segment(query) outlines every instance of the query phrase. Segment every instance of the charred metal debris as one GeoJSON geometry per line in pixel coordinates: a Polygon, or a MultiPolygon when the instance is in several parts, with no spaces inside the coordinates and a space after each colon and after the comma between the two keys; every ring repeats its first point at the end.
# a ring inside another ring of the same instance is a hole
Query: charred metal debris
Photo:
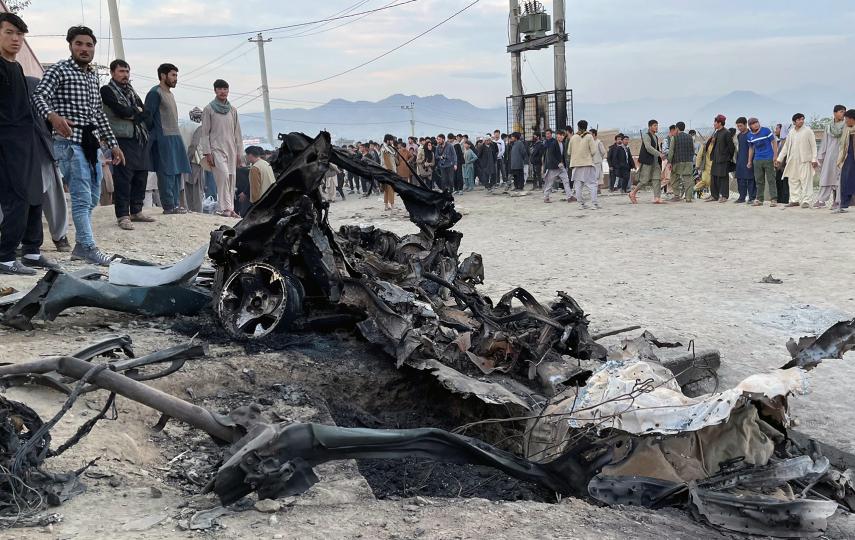
{"type": "MultiPolygon", "coordinates": [[[[576,496],[606,504],[632,504],[650,508],[681,507],[711,526],[731,531],[794,538],[821,536],[834,512],[855,510],[855,457],[792,432],[787,400],[806,391],[809,373],[824,358],[838,358],[855,346],[855,320],[838,323],[820,336],[787,343],[793,360],[778,370],[751,376],[732,389],[719,389],[716,373],[721,360],[717,351],[661,341],[647,331],[608,350],[596,340],[637,327],[591,336],[586,314],[573,298],[562,291],[547,305],[518,287],[495,302],[475,289],[486,279],[481,257],[474,253],[460,260],[461,234],[451,229],[461,218],[450,195],[413,185],[372,163],[356,160],[332,146],[326,132],[314,139],[295,133],[285,135],[275,168],[279,179],[236,225],[212,232],[208,254],[215,267],[211,282],[213,310],[227,333],[238,340],[261,340],[278,331],[350,326],[393,358],[397,367],[430,373],[447,391],[491,405],[496,417],[477,420],[451,432],[438,429],[365,429],[275,421],[257,405],[241,406],[227,415],[219,415],[143,384],[148,378],[122,342],[104,343],[72,356],[0,367],[0,384],[43,384],[69,394],[69,399],[96,387],[111,392],[103,417],[116,393],[158,410],[164,415],[205,431],[223,446],[223,460],[205,491],[215,492],[225,506],[255,491],[260,499],[299,495],[319,481],[313,467],[328,461],[344,459],[421,457],[447,462],[486,465],[560,494],[576,496]],[[372,227],[344,226],[333,232],[319,188],[330,164],[394,188],[420,232],[404,236],[372,227]],[[523,441],[498,447],[465,434],[477,425],[510,424],[522,427],[523,441]],[[88,359],[122,349],[130,358],[97,365],[88,359]]],[[[43,461],[51,455],[48,424],[23,404],[0,401],[0,465],[6,474],[0,484],[0,510],[10,511],[23,498],[29,509],[36,503],[20,490],[24,484],[43,494],[52,483],[39,477],[43,461]]],[[[41,284],[6,311],[5,322],[21,328],[37,313],[50,316],[64,303],[54,299],[61,275],[41,284]]],[[[116,284],[112,287],[148,288],[154,299],[167,287],[197,288],[199,262],[178,263],[168,279],[116,284]]],[[[188,355],[205,354],[203,349],[150,354],[169,365],[155,374],[173,373],[188,355]]],[[[79,305],[103,305],[101,292],[84,295],[75,283],[60,288],[79,305]]],[[[149,310],[149,305],[120,303],[126,309],[149,310]]]]}

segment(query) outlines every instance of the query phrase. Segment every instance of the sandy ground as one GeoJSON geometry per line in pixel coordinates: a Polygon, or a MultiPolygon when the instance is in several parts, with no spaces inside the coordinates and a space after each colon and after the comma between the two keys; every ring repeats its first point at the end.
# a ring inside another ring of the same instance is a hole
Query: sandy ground
{"type": "MultiPolygon", "coordinates": [[[[755,372],[779,367],[787,361],[786,339],[816,332],[855,313],[855,294],[852,290],[855,214],[834,215],[821,210],[754,208],[733,204],[649,204],[650,194],[641,194],[643,203],[633,207],[625,197],[603,196],[601,211],[585,210],[560,201],[545,205],[537,193],[527,196],[490,195],[480,191],[457,198],[464,218],[456,228],[465,234],[460,253],[481,252],[486,270],[486,291],[495,298],[514,286],[523,286],[546,301],[558,290],[568,291],[589,313],[594,332],[638,323],[655,335],[722,351],[721,386],[726,387],[755,372]],[[779,286],[759,282],[768,273],[784,281],[779,286]]],[[[715,538],[721,534],[692,522],[683,513],[598,508],[574,499],[556,505],[527,502],[494,503],[477,499],[377,501],[348,467],[330,471],[308,496],[272,517],[251,510],[222,518],[226,528],[206,533],[180,531],[176,520],[188,498],[164,483],[158,469],[179,452],[161,447],[148,431],[158,415],[121,399],[118,421],[101,423],[76,449],[50,463],[55,470],[71,469],[96,456],[103,455],[100,467],[123,479],[115,488],[105,479],[86,479],[89,491],[56,510],[65,516],[64,522],[51,527],[3,531],[2,538],[184,538],[204,534],[224,538],[645,538],[665,533],[674,538],[715,538]],[[160,487],[164,496],[153,499],[149,487],[160,487]]],[[[170,320],[148,320],[92,309],[74,309],[29,333],[0,328],[0,360],[18,362],[44,355],[67,353],[101,337],[119,332],[131,334],[139,351],[144,353],[187,340],[169,331],[170,320]]],[[[110,206],[96,209],[95,228],[102,249],[154,261],[172,261],[207,243],[209,231],[230,220],[207,215],[157,216],[159,221],[128,233],[117,229],[110,206]]],[[[851,420],[855,374],[851,354],[841,361],[828,361],[813,372],[810,394],[792,399],[791,406],[803,432],[855,453],[855,426],[851,420]]],[[[212,357],[154,385],[183,397],[190,386],[197,397],[239,387],[238,368],[252,364],[262,375],[271,358],[249,357],[238,347],[212,346],[212,357]]],[[[382,199],[351,197],[332,206],[333,224],[368,223],[402,233],[416,230],[404,216],[383,214],[382,199]]],[[[64,401],[57,393],[35,389],[11,389],[8,397],[25,401],[46,417],[64,401]]],[[[61,440],[98,407],[101,396],[95,394],[80,401],[56,429],[55,440],[61,440]]],[[[838,515],[829,538],[853,537],[853,518],[838,515]]],[[[0,285],[24,288],[36,280],[2,276],[0,285]]],[[[278,352],[274,365],[300,360],[278,352]]],[[[56,258],[73,270],[66,253],[56,258]]]]}

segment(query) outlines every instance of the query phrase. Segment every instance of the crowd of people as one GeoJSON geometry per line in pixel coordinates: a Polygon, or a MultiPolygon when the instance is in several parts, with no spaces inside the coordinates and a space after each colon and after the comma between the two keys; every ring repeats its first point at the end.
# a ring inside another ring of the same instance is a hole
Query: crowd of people
{"type": "MultiPolygon", "coordinates": [[[[71,251],[71,259],[106,266],[115,258],[99,249],[92,226],[92,211],[103,197],[102,181],[109,179],[117,226],[124,231],[156,221],[144,208],[153,204],[169,215],[202,211],[209,202],[222,217],[238,218],[275,182],[270,153],[257,146],[243,147],[239,114],[229,101],[229,84],[220,78],[213,82],[213,99],[203,108],[190,111],[192,134],[180,124],[173,89],[177,86],[179,67],[167,62],[157,68],[158,84],[141,97],[131,84],[131,65],[121,58],[110,63],[110,81],[102,86],[93,63],[97,38],[85,25],[69,28],[66,38],[71,56],[48,67],[40,80],[26,76],[16,59],[29,28],[19,16],[4,12],[0,16],[0,267],[0,273],[31,275],[38,269],[57,269],[57,264],[43,255],[43,214],[57,251],[71,251]],[[69,195],[76,240],[73,249],[68,239],[66,189],[69,195]]],[[[521,191],[529,181],[549,204],[557,181],[562,184],[564,200],[597,210],[601,188],[625,193],[635,205],[641,188],[650,186],[654,204],[664,204],[663,190],[673,202],[728,202],[732,176],[740,195],[733,202],[761,206],[768,200],[771,206],[847,209],[855,192],[855,111],[838,105],[817,149],[815,135],[802,114],[793,115],[791,129],[763,127],[758,119],[740,117],[729,130],[724,115],[715,116],[712,135],[704,139],[678,121],[660,138],[658,121],[650,120],[637,156],[630,150],[630,137],[619,133],[608,148],[584,119],[572,130],[546,130],[526,138],[519,132],[505,134],[498,130],[472,139],[463,133],[404,139],[387,134],[381,143],[361,142],[344,147],[356,158],[370,160],[408,180],[428,188],[464,195],[476,189],[521,191]],[[820,173],[820,192],[813,198],[814,173],[820,173]]],[[[360,191],[364,198],[383,190],[384,210],[398,213],[394,190],[332,166],[321,191],[329,202],[360,191]]]]}
{"type": "MultiPolygon", "coordinates": [[[[472,141],[467,133],[403,139],[387,134],[382,143],[358,142],[345,148],[356,156],[374,161],[405,178],[433,189],[450,191],[457,196],[481,187],[487,190],[520,191],[530,182],[533,190],[542,190],[544,203],[549,203],[557,181],[562,184],[566,201],[597,209],[600,187],[627,194],[633,204],[638,204],[638,191],[649,186],[654,203],[706,201],[723,203],[729,201],[731,181],[735,180],[739,197],[732,201],[758,207],[762,205],[809,208],[829,208],[837,212],[846,212],[855,193],[855,170],[847,153],[851,153],[850,137],[855,131],[855,112],[837,104],[817,148],[815,132],[805,124],[805,114],[795,114],[787,130],[780,123],[769,129],[756,118],[737,117],[734,128],[728,128],[725,115],[715,116],[711,136],[704,138],[681,122],[669,126],[667,136],[660,137],[658,120],[650,120],[637,154],[630,149],[631,138],[619,132],[608,149],[584,119],[578,122],[576,130],[546,130],[526,140],[520,133],[503,134],[498,130],[472,141]],[[820,190],[814,199],[814,175],[818,174],[820,190]],[[604,162],[609,172],[604,174],[604,162]]],[[[369,181],[339,172],[337,186],[330,191],[330,200],[345,196],[343,188],[347,181],[351,193],[360,190],[366,198],[378,188],[369,181]]],[[[394,210],[394,193],[388,190],[384,197],[386,210],[394,210]]]]}

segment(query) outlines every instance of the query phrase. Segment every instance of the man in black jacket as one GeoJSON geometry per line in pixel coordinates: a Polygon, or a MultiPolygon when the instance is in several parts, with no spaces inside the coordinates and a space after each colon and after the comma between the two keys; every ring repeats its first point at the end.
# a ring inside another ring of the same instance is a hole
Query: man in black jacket
{"type": "Polygon", "coordinates": [[[631,170],[635,168],[635,163],[629,145],[629,138],[621,133],[620,139],[609,153],[610,165],[614,172],[614,176],[616,189],[628,194],[631,187],[631,170]]]}
{"type": "Polygon", "coordinates": [[[493,188],[497,181],[497,147],[488,133],[478,151],[478,158],[477,162],[479,169],[479,176],[484,187],[489,190],[493,188]]]}
{"type": "Polygon", "coordinates": [[[571,191],[570,182],[566,166],[566,150],[565,131],[558,130],[557,138],[553,138],[553,130],[547,129],[545,133],[544,152],[544,167],[545,171],[544,184],[544,203],[551,203],[550,196],[556,179],[560,179],[563,184],[567,201],[571,202],[571,191]]]}
{"type": "Polygon", "coordinates": [[[733,139],[729,131],[725,128],[726,116],[719,114],[714,118],[714,129],[711,173],[710,196],[705,202],[713,202],[717,201],[723,203],[729,199],[729,174],[735,150],[733,139]]]}
{"type": "Polygon", "coordinates": [[[530,156],[530,163],[529,176],[532,180],[533,186],[532,190],[541,189],[543,182],[542,170],[543,162],[544,146],[538,133],[534,133],[531,145],[530,156]]]}
{"type": "Polygon", "coordinates": [[[113,169],[115,214],[119,227],[124,230],[134,230],[133,222],[154,222],[155,219],[142,213],[148,174],[150,167],[146,146],[148,139],[148,133],[145,123],[150,114],[145,110],[141,99],[129,82],[130,76],[130,65],[123,60],[117,59],[110,63],[111,81],[100,88],[100,92],[103,104],[103,109],[125,157],[125,164],[114,165],[113,169]]]}
{"type": "Polygon", "coordinates": [[[618,183],[618,178],[615,168],[615,160],[617,152],[622,145],[622,134],[617,134],[614,139],[614,144],[609,147],[607,153],[607,162],[609,169],[609,191],[613,192],[617,189],[618,183]]]}
{"type": "Polygon", "coordinates": [[[463,189],[463,180],[462,163],[464,162],[463,141],[463,134],[457,134],[454,141],[454,150],[456,155],[457,161],[459,165],[455,171],[454,182],[454,195],[461,194],[463,189]]]}

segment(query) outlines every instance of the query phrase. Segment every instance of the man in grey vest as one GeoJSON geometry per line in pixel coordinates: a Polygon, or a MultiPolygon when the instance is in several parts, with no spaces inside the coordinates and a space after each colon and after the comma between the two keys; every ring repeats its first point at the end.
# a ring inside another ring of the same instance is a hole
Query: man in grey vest
{"type": "Polygon", "coordinates": [[[129,82],[130,76],[130,65],[123,60],[117,59],[110,63],[111,81],[100,89],[104,111],[125,157],[125,164],[115,165],[113,169],[115,213],[119,227],[124,230],[134,230],[133,222],[154,222],[154,218],[144,215],[142,211],[145,195],[149,163],[146,147],[148,133],[145,123],[149,115],[144,109],[142,101],[129,82]]]}
{"type": "Polygon", "coordinates": [[[648,122],[648,132],[642,135],[642,144],[638,159],[640,164],[638,175],[638,183],[629,194],[629,198],[633,204],[637,204],[637,194],[640,188],[647,184],[651,185],[654,197],[654,204],[662,204],[661,195],[661,186],[662,158],[665,157],[660,148],[660,142],[657,135],[658,129],[658,123],[655,119],[648,122]]]}

